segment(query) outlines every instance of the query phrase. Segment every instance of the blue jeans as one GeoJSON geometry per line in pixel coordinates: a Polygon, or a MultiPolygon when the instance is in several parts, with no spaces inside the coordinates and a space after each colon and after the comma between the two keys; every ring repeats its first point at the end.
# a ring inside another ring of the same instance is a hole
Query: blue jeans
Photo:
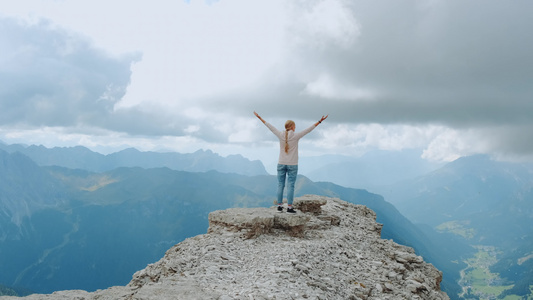
{"type": "Polygon", "coordinates": [[[278,204],[281,205],[283,198],[283,192],[285,187],[286,175],[287,177],[288,184],[287,191],[287,201],[289,205],[292,205],[294,197],[294,186],[296,181],[298,169],[298,165],[284,165],[278,164],[277,167],[278,186],[277,195],[278,204]]]}

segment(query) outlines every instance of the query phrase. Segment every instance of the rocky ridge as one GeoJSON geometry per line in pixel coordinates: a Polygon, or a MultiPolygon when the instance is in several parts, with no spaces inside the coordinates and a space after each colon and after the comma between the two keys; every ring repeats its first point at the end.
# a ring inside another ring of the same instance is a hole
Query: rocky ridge
{"type": "MultiPolygon", "coordinates": [[[[235,299],[450,299],[440,288],[442,273],[415,254],[413,249],[380,238],[381,224],[376,223],[376,213],[364,206],[351,204],[340,199],[311,195],[294,199],[298,214],[279,213],[273,208],[234,208],[210,213],[208,233],[187,239],[169,249],[161,260],[135,273],[129,285],[90,292],[76,290],[55,292],[49,295],[30,295],[26,299],[214,299],[222,300],[235,299]]],[[[14,297],[0,297],[6,300],[14,297]]]]}

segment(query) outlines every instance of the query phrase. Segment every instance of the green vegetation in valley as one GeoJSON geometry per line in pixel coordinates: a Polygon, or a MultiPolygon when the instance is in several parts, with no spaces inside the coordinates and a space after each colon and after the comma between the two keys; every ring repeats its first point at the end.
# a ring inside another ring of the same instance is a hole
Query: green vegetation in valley
{"type": "Polygon", "coordinates": [[[461,277],[460,284],[463,288],[463,292],[460,296],[464,299],[493,299],[516,300],[533,300],[531,294],[526,296],[510,295],[502,296],[504,291],[514,286],[506,282],[496,273],[492,273],[489,268],[497,262],[497,256],[499,253],[495,247],[489,246],[478,246],[475,248],[479,251],[473,257],[466,260],[468,267],[461,272],[461,277]]]}
{"type": "Polygon", "coordinates": [[[472,239],[475,235],[475,230],[467,227],[468,223],[469,222],[463,221],[464,222],[458,221],[451,221],[443,223],[436,227],[437,230],[441,232],[449,232],[460,236],[466,239],[472,239]]]}

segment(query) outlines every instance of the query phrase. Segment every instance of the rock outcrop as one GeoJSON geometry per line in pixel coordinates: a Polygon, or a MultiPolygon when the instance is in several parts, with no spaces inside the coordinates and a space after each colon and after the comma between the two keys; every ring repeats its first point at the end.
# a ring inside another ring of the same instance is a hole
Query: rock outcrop
{"type": "Polygon", "coordinates": [[[376,223],[376,213],[364,206],[351,204],[338,199],[312,195],[308,195],[294,200],[298,214],[279,213],[273,208],[235,208],[212,212],[209,216],[209,233],[190,238],[172,247],[161,260],[134,274],[130,283],[123,287],[115,287],[90,293],[83,291],[62,291],[47,295],[30,295],[27,299],[214,299],[222,300],[241,299],[450,299],[440,288],[442,273],[415,254],[413,249],[380,238],[381,224],[376,223]]]}

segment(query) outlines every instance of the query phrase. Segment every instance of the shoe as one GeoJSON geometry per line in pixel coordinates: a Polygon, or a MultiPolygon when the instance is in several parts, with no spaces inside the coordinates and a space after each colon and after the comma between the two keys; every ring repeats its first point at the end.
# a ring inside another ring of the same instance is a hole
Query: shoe
{"type": "Polygon", "coordinates": [[[292,207],[287,209],[287,213],[296,213],[296,212],[292,207]]]}
{"type": "Polygon", "coordinates": [[[282,213],[283,211],[283,207],[282,206],[278,206],[277,208],[277,212],[278,212],[282,213]]]}

